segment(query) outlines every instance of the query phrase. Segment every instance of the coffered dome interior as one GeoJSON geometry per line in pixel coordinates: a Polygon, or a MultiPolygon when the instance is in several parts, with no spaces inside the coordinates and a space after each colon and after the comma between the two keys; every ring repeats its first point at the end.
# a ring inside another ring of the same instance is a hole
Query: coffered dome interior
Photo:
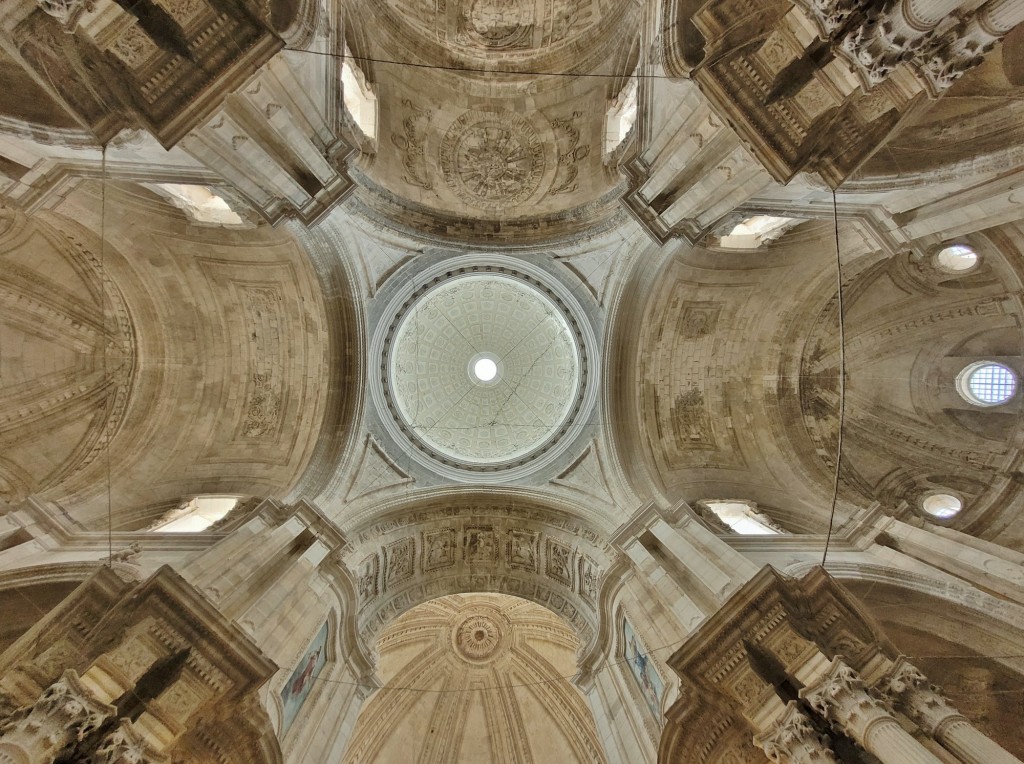
{"type": "Polygon", "coordinates": [[[443,279],[425,286],[404,305],[394,322],[382,359],[383,383],[395,421],[416,446],[441,462],[471,469],[495,469],[521,464],[550,447],[565,430],[580,406],[587,360],[578,334],[559,299],[521,276],[503,273],[472,273],[443,279]]]}

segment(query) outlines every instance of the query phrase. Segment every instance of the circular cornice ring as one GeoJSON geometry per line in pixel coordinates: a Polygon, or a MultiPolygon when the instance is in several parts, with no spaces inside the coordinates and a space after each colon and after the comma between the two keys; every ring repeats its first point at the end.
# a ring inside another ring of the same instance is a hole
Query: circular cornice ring
{"type": "Polygon", "coordinates": [[[436,473],[461,482],[504,482],[519,479],[552,462],[577,440],[596,401],[598,372],[598,343],[592,327],[582,306],[571,289],[543,267],[523,259],[497,255],[469,255],[443,260],[404,280],[385,305],[372,340],[370,355],[379,374],[370,390],[385,431],[418,463],[436,473]],[[524,453],[516,453],[505,459],[486,461],[460,457],[449,449],[440,449],[419,434],[403,411],[395,389],[393,355],[397,336],[405,320],[425,296],[429,297],[447,282],[488,276],[520,285],[552,308],[572,339],[576,356],[578,382],[566,407],[567,411],[551,429],[549,434],[524,453]]]}

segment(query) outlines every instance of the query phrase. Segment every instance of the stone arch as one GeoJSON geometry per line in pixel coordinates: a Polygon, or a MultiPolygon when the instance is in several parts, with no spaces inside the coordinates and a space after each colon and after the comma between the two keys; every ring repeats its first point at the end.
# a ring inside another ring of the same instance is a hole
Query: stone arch
{"type": "Polygon", "coordinates": [[[887,639],[934,683],[940,687],[954,706],[977,726],[1017,757],[1024,755],[1024,737],[1019,726],[1019,699],[1024,689],[1024,658],[1020,651],[1024,633],[1021,622],[1022,610],[1000,601],[989,603],[990,597],[959,583],[926,582],[903,572],[874,570],[866,577],[848,578],[842,583],[856,596],[887,639]],[[1008,623],[1004,618],[1012,614],[1017,623],[1008,623]]]}
{"type": "Polygon", "coordinates": [[[4,613],[0,630],[0,654],[47,614],[56,607],[88,577],[95,568],[95,564],[73,564],[64,565],[46,565],[10,571],[0,575],[0,612],[4,613]]]}
{"type": "MultiPolygon", "coordinates": [[[[963,581],[943,575],[928,575],[922,572],[914,572],[888,565],[850,561],[830,562],[826,570],[857,596],[863,611],[877,621],[881,620],[864,601],[873,589],[885,592],[897,592],[900,599],[908,603],[906,613],[893,609],[896,615],[913,623],[914,612],[931,621],[935,633],[945,639],[957,640],[956,631],[968,628],[986,636],[984,640],[998,642],[1003,647],[993,651],[1009,670],[1020,673],[1024,678],[1024,656],[1020,655],[1019,645],[1024,637],[1024,607],[986,593],[963,581]],[[910,602],[917,603],[912,609],[910,602]]],[[[820,567],[817,562],[805,561],[787,567],[781,572],[791,576],[800,577],[820,567]]]]}
{"type": "Polygon", "coordinates": [[[540,604],[561,616],[577,634],[585,654],[597,638],[600,622],[598,606],[601,582],[615,554],[599,529],[563,507],[520,496],[483,491],[464,490],[424,496],[389,509],[351,530],[346,559],[348,566],[356,572],[358,606],[356,628],[368,645],[391,621],[416,605],[444,595],[480,592],[510,594],[540,604]]]}

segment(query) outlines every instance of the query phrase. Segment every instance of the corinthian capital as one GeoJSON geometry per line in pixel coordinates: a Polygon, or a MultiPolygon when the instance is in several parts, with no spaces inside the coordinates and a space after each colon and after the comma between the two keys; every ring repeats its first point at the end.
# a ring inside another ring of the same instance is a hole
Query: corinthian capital
{"type": "Polygon", "coordinates": [[[879,692],[893,703],[894,707],[903,713],[929,734],[934,734],[940,726],[965,717],[943,697],[939,688],[929,683],[927,677],[902,656],[878,685],[879,692]]]}
{"type": "Polygon", "coordinates": [[[837,761],[825,738],[818,733],[795,701],[790,701],[784,713],[773,728],[764,734],[754,738],[754,743],[762,749],[770,760],[779,764],[833,764],[837,761]]]}

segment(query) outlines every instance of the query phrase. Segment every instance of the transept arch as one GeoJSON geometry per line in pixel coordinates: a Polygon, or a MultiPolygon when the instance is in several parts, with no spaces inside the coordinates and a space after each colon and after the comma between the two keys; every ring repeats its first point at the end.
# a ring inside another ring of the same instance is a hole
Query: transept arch
{"type": "Polygon", "coordinates": [[[601,581],[616,555],[598,526],[565,508],[514,494],[504,497],[483,491],[452,491],[435,498],[427,495],[381,512],[347,532],[349,544],[345,552],[346,563],[354,571],[358,592],[358,632],[367,640],[373,640],[392,621],[416,605],[443,595],[479,592],[509,594],[533,601],[562,616],[577,635],[585,651],[596,638],[600,619],[597,611],[601,581]]]}

